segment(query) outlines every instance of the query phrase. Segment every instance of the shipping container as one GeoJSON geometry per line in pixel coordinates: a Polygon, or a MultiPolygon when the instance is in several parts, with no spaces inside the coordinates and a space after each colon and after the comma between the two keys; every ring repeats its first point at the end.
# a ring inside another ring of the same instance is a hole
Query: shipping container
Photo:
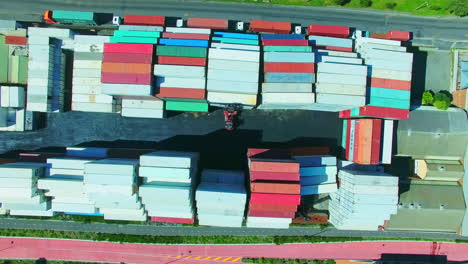
{"type": "Polygon", "coordinates": [[[299,172],[293,173],[276,172],[260,171],[250,171],[250,179],[251,181],[262,180],[283,181],[299,181],[299,176],[300,178],[299,172]]]}
{"type": "Polygon", "coordinates": [[[206,40],[200,40],[182,39],[159,39],[160,45],[175,46],[179,46],[198,47],[202,47],[204,48],[208,47],[208,41],[206,40]]]}
{"type": "Polygon", "coordinates": [[[166,104],[165,108],[166,110],[179,111],[185,111],[204,112],[208,112],[208,103],[205,101],[192,101],[194,102],[188,101],[166,101],[166,104]]]}
{"type": "Polygon", "coordinates": [[[300,184],[296,183],[295,184],[289,183],[278,183],[258,182],[254,182],[250,184],[251,188],[251,192],[266,193],[288,194],[300,194],[300,184]]]}
{"type": "Polygon", "coordinates": [[[239,39],[254,40],[258,40],[258,35],[254,34],[237,33],[225,32],[214,32],[214,37],[228,38],[235,39],[239,39]]]}
{"type": "Polygon", "coordinates": [[[305,39],[305,35],[301,34],[261,34],[262,41],[264,39],[290,39],[303,40],[305,39]]]}
{"type": "Polygon", "coordinates": [[[314,83],[315,81],[315,74],[307,73],[265,73],[264,78],[265,76],[265,82],[278,83],[314,83]]]}
{"type": "Polygon", "coordinates": [[[307,40],[289,39],[291,40],[283,39],[263,39],[262,41],[262,45],[265,46],[308,46],[309,44],[307,40]]]}
{"type": "Polygon", "coordinates": [[[152,38],[159,38],[160,36],[160,32],[148,31],[139,31],[121,30],[118,30],[114,31],[114,36],[117,37],[133,37],[152,38]]]}
{"type": "Polygon", "coordinates": [[[162,110],[164,106],[164,101],[163,101],[159,99],[160,98],[144,96],[146,97],[127,97],[123,96],[122,98],[121,96],[122,102],[122,107],[125,108],[130,108],[151,109],[160,109],[162,110]]]}
{"type": "Polygon", "coordinates": [[[312,45],[319,46],[328,46],[346,48],[352,48],[353,46],[353,41],[352,39],[340,38],[329,37],[321,36],[309,36],[309,41],[312,45]]]}
{"type": "Polygon", "coordinates": [[[337,94],[348,95],[365,96],[366,94],[366,86],[364,85],[350,85],[344,84],[324,83],[316,83],[315,88],[316,93],[322,93],[337,94]]]}
{"type": "Polygon", "coordinates": [[[209,49],[209,53],[208,55],[209,59],[215,59],[236,60],[258,62],[260,61],[260,52],[250,51],[231,50],[219,49],[215,49],[211,48],[209,49]]]}
{"type": "Polygon", "coordinates": [[[313,63],[315,62],[314,53],[296,52],[264,52],[264,62],[286,62],[307,63],[313,63]]]}
{"type": "Polygon", "coordinates": [[[288,34],[291,32],[292,27],[291,23],[287,22],[268,21],[260,20],[251,20],[250,23],[249,30],[255,32],[275,33],[288,34]]]}
{"type": "Polygon", "coordinates": [[[193,218],[183,218],[165,217],[159,217],[155,216],[157,217],[150,217],[150,221],[153,222],[168,223],[187,224],[194,224],[195,219],[193,218]]]}
{"type": "Polygon", "coordinates": [[[91,12],[73,11],[53,10],[52,13],[52,19],[60,23],[69,23],[88,24],[93,25],[97,24],[96,15],[95,13],[91,12]]]}
{"type": "Polygon", "coordinates": [[[373,117],[391,119],[409,119],[409,110],[407,109],[401,109],[385,107],[372,106],[368,105],[369,106],[364,106],[359,109],[359,116],[373,117]]]}
{"type": "Polygon", "coordinates": [[[167,56],[158,56],[158,64],[178,65],[199,66],[206,66],[206,58],[185,57],[167,56]]]}
{"type": "Polygon", "coordinates": [[[235,103],[240,104],[244,106],[255,106],[257,103],[257,94],[236,93],[232,93],[218,92],[209,91],[207,96],[207,100],[212,104],[230,104],[235,103]]]}
{"type": "Polygon", "coordinates": [[[134,84],[147,85],[151,85],[151,81],[152,77],[150,74],[141,74],[119,73],[113,73],[103,72],[101,76],[101,82],[103,83],[124,84],[134,84]]]}
{"type": "Polygon", "coordinates": [[[318,49],[324,49],[333,51],[348,52],[352,52],[353,50],[353,48],[340,47],[332,46],[321,46],[319,45],[315,47],[318,49]]]}
{"type": "Polygon", "coordinates": [[[152,64],[153,59],[152,54],[134,53],[120,53],[106,52],[102,54],[102,60],[103,62],[124,63],[129,63],[148,64],[152,64]]]}
{"type": "Polygon", "coordinates": [[[391,30],[392,31],[388,31],[386,35],[386,39],[392,40],[405,41],[409,41],[411,38],[411,33],[407,31],[403,31],[391,30]]]}
{"type": "Polygon", "coordinates": [[[262,83],[262,93],[312,93],[313,87],[312,88],[312,83],[262,83]]]}
{"type": "Polygon", "coordinates": [[[210,35],[208,34],[200,34],[182,33],[176,33],[164,32],[162,36],[163,38],[172,39],[182,39],[201,40],[208,40],[210,39],[210,35]]]}
{"type": "Polygon", "coordinates": [[[374,59],[370,58],[372,59],[365,59],[365,63],[370,66],[371,69],[384,69],[389,70],[406,71],[411,72],[413,67],[412,63],[402,62],[389,60],[381,59],[374,59]]]}
{"type": "Polygon", "coordinates": [[[195,89],[183,88],[179,88],[161,87],[156,95],[156,96],[161,97],[180,98],[201,99],[205,99],[205,90],[203,89],[195,89]]]}
{"type": "Polygon", "coordinates": [[[314,73],[315,71],[315,64],[311,63],[296,63],[276,62],[265,62],[264,65],[264,72],[279,72],[300,73],[314,73]]]}
{"type": "Polygon", "coordinates": [[[352,64],[361,65],[363,64],[363,60],[360,58],[343,57],[335,56],[320,56],[318,60],[316,61],[321,62],[337,63],[348,64],[352,64]]]}
{"type": "Polygon", "coordinates": [[[164,30],[165,29],[161,26],[147,26],[129,25],[120,25],[119,28],[119,30],[136,31],[144,31],[159,32],[163,32],[164,30]]]}
{"type": "Polygon", "coordinates": [[[131,108],[122,108],[121,113],[122,117],[129,117],[148,118],[164,118],[164,110],[156,109],[151,109],[131,108]]]}
{"type": "Polygon", "coordinates": [[[182,88],[201,89],[205,89],[206,85],[206,79],[204,78],[189,78],[169,77],[160,77],[156,79],[156,85],[159,87],[173,87],[182,88]]]}
{"type": "Polygon", "coordinates": [[[299,171],[299,163],[292,161],[280,161],[276,162],[268,161],[257,160],[253,159],[250,163],[250,170],[253,171],[275,172],[294,173],[300,172],[299,171]]]}
{"type": "Polygon", "coordinates": [[[275,211],[257,210],[249,209],[248,213],[248,217],[269,217],[288,218],[294,218],[296,210],[292,211],[275,211]]]}
{"type": "Polygon", "coordinates": [[[213,37],[212,39],[212,43],[219,43],[232,44],[251,45],[259,45],[259,41],[258,40],[242,39],[233,38],[217,37],[213,37]]]}
{"type": "Polygon", "coordinates": [[[310,104],[315,103],[315,94],[313,93],[262,93],[262,103],[265,104],[310,104]]]}
{"type": "Polygon", "coordinates": [[[300,195],[282,194],[278,194],[258,193],[251,193],[251,198],[250,202],[252,203],[267,204],[280,204],[299,205],[300,203],[301,197],[300,195]]]}
{"type": "Polygon", "coordinates": [[[329,184],[309,185],[305,186],[301,186],[301,195],[312,195],[328,193],[333,193],[337,191],[337,184],[335,183],[327,183],[329,184]]]}
{"type": "Polygon", "coordinates": [[[370,164],[379,164],[380,162],[380,156],[382,132],[382,120],[380,119],[373,119],[372,122],[373,122],[372,131],[371,152],[370,164]]]}
{"type": "Polygon", "coordinates": [[[216,59],[210,59],[208,66],[209,69],[230,70],[234,69],[237,71],[242,71],[259,72],[259,63],[257,62],[245,61],[232,60],[216,59]]]}
{"type": "Polygon", "coordinates": [[[151,64],[133,63],[119,63],[107,62],[103,62],[102,65],[102,72],[105,73],[117,73],[136,74],[151,74],[151,64]]]}
{"type": "Polygon", "coordinates": [[[111,52],[120,53],[138,53],[149,54],[153,54],[153,45],[147,44],[131,44],[111,43],[105,43],[104,46],[104,52],[106,53],[108,52],[113,53],[111,52]]]}
{"type": "Polygon", "coordinates": [[[308,46],[267,46],[263,47],[264,52],[312,52],[312,47],[308,46]]]}
{"type": "Polygon", "coordinates": [[[318,74],[320,78],[321,73],[331,73],[336,74],[338,73],[344,75],[352,75],[367,76],[368,72],[368,68],[367,65],[355,65],[349,64],[333,63],[319,62],[321,63],[317,63],[318,74]]]}
{"type": "Polygon", "coordinates": [[[124,24],[127,25],[135,25],[160,26],[164,26],[165,24],[165,17],[163,16],[159,16],[139,15],[124,15],[124,24]]]}
{"type": "Polygon", "coordinates": [[[373,87],[386,88],[390,89],[407,90],[407,91],[411,90],[411,81],[407,81],[395,80],[383,78],[371,78],[371,82],[370,86],[373,87]]]}
{"type": "Polygon", "coordinates": [[[248,45],[235,44],[219,43],[212,42],[211,44],[211,48],[226,49],[237,50],[256,51],[260,51],[260,46],[248,45]]]}
{"type": "Polygon", "coordinates": [[[386,107],[402,109],[410,109],[410,102],[409,100],[405,100],[390,98],[380,97],[372,96],[374,97],[370,97],[370,101],[369,105],[373,106],[386,107]]]}
{"type": "Polygon", "coordinates": [[[227,70],[223,70],[213,69],[208,68],[208,74],[207,72],[208,79],[216,80],[235,81],[250,82],[257,83],[259,78],[259,76],[257,72],[249,71],[227,70]]]}
{"type": "Polygon", "coordinates": [[[382,149],[381,162],[384,164],[390,164],[392,160],[393,139],[394,131],[394,121],[392,120],[384,120],[383,127],[383,135],[382,139],[383,139],[382,149]]]}
{"type": "Polygon", "coordinates": [[[154,66],[154,75],[156,76],[169,77],[174,77],[199,78],[204,78],[205,76],[205,67],[195,66],[172,65],[167,65],[157,64],[155,65],[154,66]]]}
{"type": "Polygon", "coordinates": [[[158,45],[156,50],[156,54],[159,56],[167,56],[188,57],[198,57],[203,58],[207,57],[207,48],[191,47],[167,46],[164,46],[158,45]]]}
{"type": "Polygon", "coordinates": [[[370,88],[370,97],[374,97],[372,96],[378,97],[391,98],[403,100],[410,100],[410,91],[391,89],[371,87],[370,88]]]}
{"type": "Polygon", "coordinates": [[[331,83],[347,85],[366,85],[367,81],[367,76],[363,75],[362,76],[354,75],[337,74],[331,73],[321,73],[317,75],[317,83],[331,83]]]}
{"type": "Polygon", "coordinates": [[[12,45],[27,45],[28,43],[27,37],[17,36],[5,36],[5,44],[12,45]]]}
{"type": "Polygon", "coordinates": [[[250,82],[229,81],[208,79],[207,82],[207,87],[206,87],[209,92],[234,93],[241,94],[252,94],[256,95],[258,92],[258,83],[250,82]]]}
{"type": "Polygon", "coordinates": [[[342,26],[324,25],[310,24],[308,27],[307,34],[309,35],[328,36],[332,37],[345,38],[349,37],[350,33],[350,28],[348,27],[342,26]]]}
{"type": "Polygon", "coordinates": [[[166,27],[165,30],[166,32],[173,33],[181,33],[198,34],[211,34],[211,29],[193,28],[175,27],[166,27]]]}
{"type": "Polygon", "coordinates": [[[200,18],[188,18],[187,23],[187,27],[192,28],[199,28],[218,29],[222,29],[227,30],[228,28],[228,22],[230,22],[226,19],[220,19],[200,18]]]}
{"type": "Polygon", "coordinates": [[[339,104],[353,106],[359,107],[360,106],[364,106],[366,103],[366,96],[346,95],[333,94],[323,93],[318,93],[317,96],[316,101],[317,103],[326,104],[339,104]]]}

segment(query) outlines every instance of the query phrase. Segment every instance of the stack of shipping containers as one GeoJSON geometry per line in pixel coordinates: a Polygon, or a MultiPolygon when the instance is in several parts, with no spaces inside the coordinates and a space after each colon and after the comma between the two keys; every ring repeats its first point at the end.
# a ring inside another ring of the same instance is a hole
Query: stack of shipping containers
{"type": "Polygon", "coordinates": [[[340,181],[340,187],[336,193],[331,194],[330,209],[330,221],[337,229],[356,230],[378,230],[380,226],[384,226],[385,222],[389,220],[391,215],[397,213],[398,193],[398,177],[387,174],[382,172],[368,171],[340,170],[338,174],[340,181]]]}
{"type": "Polygon", "coordinates": [[[315,57],[311,50],[308,46],[308,42],[303,35],[297,34],[261,34],[264,51],[264,62],[263,66],[264,78],[264,82],[262,85],[262,104],[280,104],[287,108],[293,107],[298,105],[309,105],[315,102],[315,97],[312,86],[315,81],[315,57]],[[282,47],[280,50],[266,51],[277,47],[282,47]]]}
{"type": "Polygon", "coordinates": [[[300,180],[300,167],[299,163],[289,158],[289,153],[278,152],[266,149],[248,149],[248,158],[250,178],[251,192],[247,220],[247,227],[266,228],[288,228],[294,217],[301,200],[299,178],[300,180]]]}
{"type": "Polygon", "coordinates": [[[201,181],[197,189],[196,194],[197,212],[199,225],[217,226],[226,227],[242,227],[247,196],[245,186],[245,174],[241,171],[207,170],[203,170],[201,176],[201,181]]]}
{"type": "Polygon", "coordinates": [[[63,111],[64,95],[65,57],[62,51],[62,42],[73,39],[74,33],[68,29],[30,27],[28,27],[28,45],[29,54],[28,73],[27,110],[40,112],[63,111]]]}
{"type": "Polygon", "coordinates": [[[72,91],[72,100],[71,109],[74,111],[101,112],[111,113],[116,112],[116,103],[113,97],[102,93],[101,71],[103,56],[103,44],[109,41],[109,36],[96,36],[76,35],[74,39],[74,53],[72,91]]]}
{"type": "Polygon", "coordinates": [[[31,111],[27,111],[24,109],[25,105],[25,88],[17,86],[0,86],[1,93],[0,108],[0,131],[18,131],[33,130],[33,115],[31,111]]]}
{"type": "Polygon", "coordinates": [[[137,182],[138,160],[130,159],[102,159],[96,161],[85,163],[84,179],[85,191],[87,196],[95,205],[99,210],[100,213],[104,215],[104,219],[111,220],[146,221],[147,217],[137,191],[137,182]]]}
{"type": "Polygon", "coordinates": [[[84,173],[84,164],[92,161],[94,159],[73,157],[67,157],[65,158],[48,158],[47,161],[48,170],[46,173],[46,177],[38,180],[38,188],[44,191],[45,195],[51,198],[51,209],[55,212],[62,212],[70,214],[80,214],[95,215],[97,214],[97,210],[93,202],[86,197],[83,181],[84,173]]]}
{"type": "Polygon", "coordinates": [[[292,157],[299,162],[300,166],[300,173],[301,195],[311,195],[336,192],[337,187],[336,179],[337,169],[337,164],[336,157],[328,155],[296,155],[292,157]]]}
{"type": "Polygon", "coordinates": [[[0,35],[0,83],[16,84],[25,85],[27,82],[27,70],[28,66],[27,45],[26,29],[19,29],[17,30],[12,30],[4,32],[4,35],[0,35]]]}
{"type": "Polygon", "coordinates": [[[166,101],[166,110],[208,112],[208,105],[206,101],[206,70],[207,50],[211,29],[189,28],[179,28],[167,27],[157,49],[157,56],[158,64],[154,65],[154,72],[157,88],[156,95],[166,101]]]}
{"type": "Polygon", "coordinates": [[[160,222],[186,224],[194,224],[195,212],[194,196],[198,164],[198,153],[167,151],[159,151],[140,156],[140,161],[139,176],[142,177],[142,184],[139,188],[139,194],[151,221],[156,222],[160,222]]]}
{"type": "Polygon", "coordinates": [[[29,216],[53,216],[53,212],[50,208],[50,201],[44,196],[43,192],[38,189],[37,184],[37,180],[45,174],[45,164],[22,162],[0,165],[0,201],[3,209],[9,210],[10,215],[29,216]]]}
{"type": "Polygon", "coordinates": [[[207,85],[208,95],[208,100],[210,105],[221,106],[232,103],[241,104],[243,108],[253,108],[257,103],[260,58],[259,54],[260,48],[258,39],[258,35],[240,33],[218,32],[214,32],[211,47],[209,51],[208,72],[208,81],[207,85]]]}

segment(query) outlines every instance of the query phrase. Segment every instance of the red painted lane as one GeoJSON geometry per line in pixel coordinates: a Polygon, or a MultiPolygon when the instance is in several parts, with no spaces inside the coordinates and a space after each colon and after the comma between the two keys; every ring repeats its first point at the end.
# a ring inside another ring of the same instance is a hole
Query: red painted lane
{"type": "MultiPolygon", "coordinates": [[[[379,259],[382,254],[420,254],[447,255],[449,261],[463,261],[468,259],[468,244],[427,242],[389,241],[333,243],[301,244],[275,245],[162,245],[140,244],[125,244],[106,242],[24,238],[0,238],[0,258],[39,258],[71,260],[79,260],[136,263],[160,263],[163,259],[168,262],[171,258],[158,256],[158,254],[166,254],[186,256],[211,256],[228,257],[233,256],[256,257],[287,258],[343,259],[379,259]]],[[[197,260],[197,263],[204,263],[204,260],[197,260]]]]}

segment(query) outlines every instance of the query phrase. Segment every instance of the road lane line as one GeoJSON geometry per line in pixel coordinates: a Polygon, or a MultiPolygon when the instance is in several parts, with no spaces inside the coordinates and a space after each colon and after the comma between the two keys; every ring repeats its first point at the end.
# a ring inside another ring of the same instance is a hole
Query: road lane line
{"type": "Polygon", "coordinates": [[[220,259],[224,257],[218,257],[212,260],[214,260],[215,261],[220,259]]]}
{"type": "Polygon", "coordinates": [[[225,258],[225,259],[221,261],[225,262],[223,261],[227,261],[233,258],[231,257],[227,257],[229,258],[225,258]]]}
{"type": "Polygon", "coordinates": [[[212,258],[213,257],[208,257],[204,258],[204,260],[208,260],[212,258]]]}
{"type": "Polygon", "coordinates": [[[236,262],[242,259],[240,258],[242,257],[238,257],[238,258],[232,260],[231,262],[236,262]]]}
{"type": "Polygon", "coordinates": [[[198,256],[193,259],[198,259],[202,258],[202,256],[198,256]]]}
{"type": "Polygon", "coordinates": [[[189,256],[185,257],[185,259],[189,259],[193,257],[192,256],[189,256]]]}

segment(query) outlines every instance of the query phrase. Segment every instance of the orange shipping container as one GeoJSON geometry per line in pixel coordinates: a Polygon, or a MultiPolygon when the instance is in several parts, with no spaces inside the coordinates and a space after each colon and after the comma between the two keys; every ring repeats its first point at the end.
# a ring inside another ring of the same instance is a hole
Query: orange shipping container
{"type": "Polygon", "coordinates": [[[286,183],[288,184],[278,183],[270,183],[255,182],[251,183],[251,192],[268,193],[289,194],[300,194],[300,184],[294,184],[286,183]]]}
{"type": "Polygon", "coordinates": [[[360,148],[359,154],[358,154],[361,164],[370,164],[371,158],[372,136],[372,132],[373,120],[371,119],[362,119],[361,122],[360,144],[359,148],[360,148]]]}
{"type": "Polygon", "coordinates": [[[118,63],[104,62],[102,65],[102,72],[115,73],[139,74],[150,74],[152,69],[151,64],[131,63],[118,63]]]}
{"type": "Polygon", "coordinates": [[[284,162],[266,161],[252,160],[250,166],[250,170],[253,171],[275,172],[296,173],[300,172],[299,171],[299,163],[295,162],[284,162]]]}
{"type": "Polygon", "coordinates": [[[468,89],[461,89],[463,90],[458,90],[453,92],[453,100],[452,104],[460,108],[468,109],[467,108],[468,104],[467,103],[468,99],[467,95],[468,93],[468,89]]]}

